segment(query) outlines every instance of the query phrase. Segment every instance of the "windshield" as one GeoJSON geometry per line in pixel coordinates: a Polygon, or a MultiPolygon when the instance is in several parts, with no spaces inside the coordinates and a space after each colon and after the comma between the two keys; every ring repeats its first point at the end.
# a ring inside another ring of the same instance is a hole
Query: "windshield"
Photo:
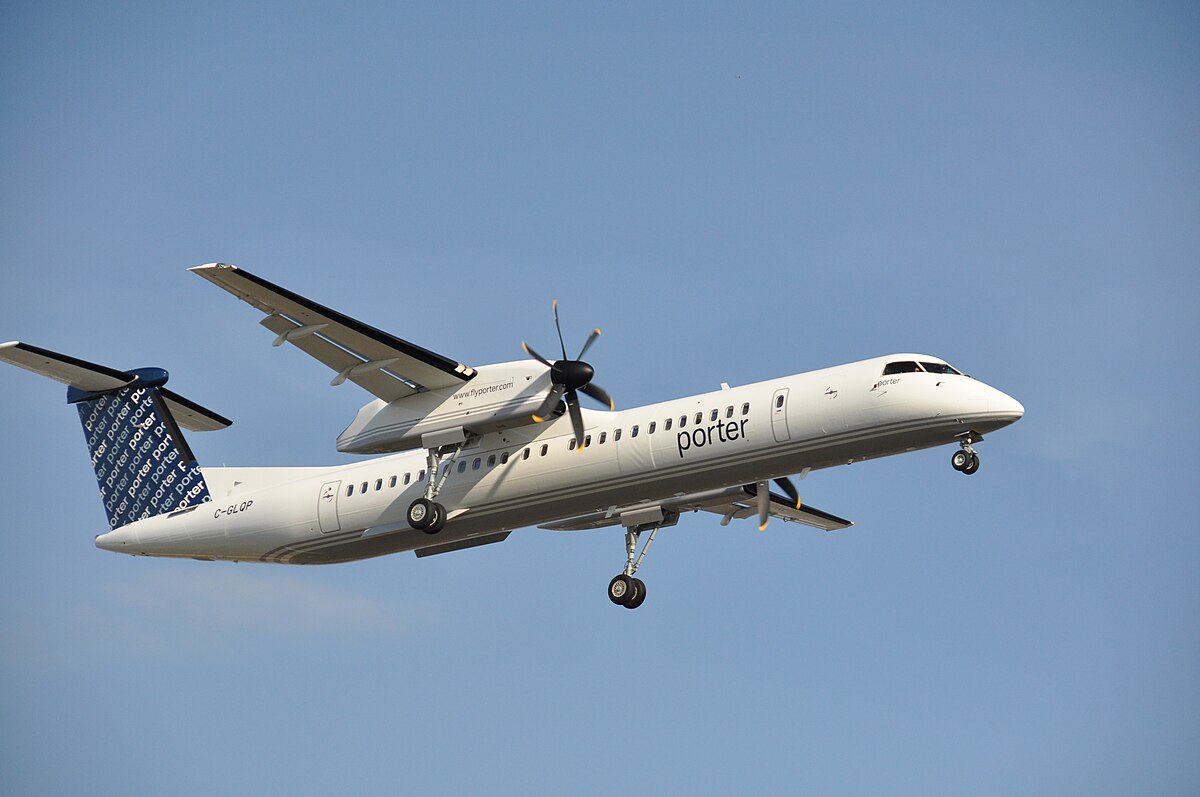
{"type": "Polygon", "coordinates": [[[884,369],[883,374],[885,375],[914,372],[920,372],[922,369],[915,361],[891,362],[884,369]]]}
{"type": "Polygon", "coordinates": [[[922,362],[921,365],[927,371],[931,373],[942,374],[954,374],[961,375],[961,373],[947,364],[930,362],[922,362]]]}

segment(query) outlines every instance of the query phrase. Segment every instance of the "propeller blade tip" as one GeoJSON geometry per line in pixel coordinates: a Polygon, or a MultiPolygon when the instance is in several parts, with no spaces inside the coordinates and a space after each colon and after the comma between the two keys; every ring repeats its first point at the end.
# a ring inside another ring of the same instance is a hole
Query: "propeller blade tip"
{"type": "Polygon", "coordinates": [[[531,415],[532,419],[537,423],[542,423],[545,419],[535,414],[531,415]]]}
{"type": "Polygon", "coordinates": [[[767,529],[768,523],[764,523],[759,526],[759,531],[764,531],[767,529]]]}

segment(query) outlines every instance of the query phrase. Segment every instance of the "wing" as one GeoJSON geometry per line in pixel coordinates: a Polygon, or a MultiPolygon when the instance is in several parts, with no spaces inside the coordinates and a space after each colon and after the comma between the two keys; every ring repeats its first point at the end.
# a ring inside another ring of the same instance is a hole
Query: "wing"
{"type": "MultiPolygon", "coordinates": [[[[618,525],[637,525],[646,517],[655,516],[647,510],[659,510],[658,518],[667,518],[670,522],[662,522],[662,526],[673,525],[680,513],[688,511],[705,511],[723,515],[722,526],[736,518],[757,517],[757,499],[752,487],[738,486],[725,489],[680,496],[652,505],[643,503],[564,519],[540,526],[546,530],[565,531],[586,530],[618,525]]],[[[828,531],[839,530],[852,526],[853,522],[809,506],[798,508],[788,498],[770,493],[769,515],[787,522],[796,522],[828,531]]]]}
{"type": "Polygon", "coordinates": [[[318,304],[234,266],[223,264],[209,264],[189,269],[268,315],[260,323],[276,334],[275,346],[289,342],[338,373],[330,384],[336,385],[348,380],[388,402],[420,392],[458,385],[475,377],[475,369],[396,337],[318,304]]]}

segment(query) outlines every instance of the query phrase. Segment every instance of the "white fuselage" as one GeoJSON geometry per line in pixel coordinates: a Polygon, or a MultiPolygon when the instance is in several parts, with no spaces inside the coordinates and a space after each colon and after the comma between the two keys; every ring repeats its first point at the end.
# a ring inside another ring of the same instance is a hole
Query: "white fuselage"
{"type": "Polygon", "coordinates": [[[458,455],[438,496],[450,520],[435,537],[410,528],[404,517],[410,502],[424,494],[425,452],[412,451],[331,468],[203,468],[212,501],[186,510],[139,521],[97,537],[97,547],[130,554],[306,564],[342,562],[492,536],[505,531],[587,513],[769,479],[949,443],[966,431],[984,434],[1017,421],[1024,411],[1016,399],[964,375],[919,372],[882,375],[886,363],[906,359],[942,362],[927,356],[893,355],[616,412],[583,411],[590,446],[576,451],[569,418],[492,432],[458,455]]]}

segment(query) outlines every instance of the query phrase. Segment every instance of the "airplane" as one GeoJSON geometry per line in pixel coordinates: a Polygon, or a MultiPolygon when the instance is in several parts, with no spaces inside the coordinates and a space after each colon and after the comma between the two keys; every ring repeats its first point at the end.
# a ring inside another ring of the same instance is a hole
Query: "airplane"
{"type": "Polygon", "coordinates": [[[827,531],[849,528],[852,522],[802,502],[791,476],[802,480],[813,471],[943,445],[954,445],[951,467],[970,476],[981,466],[974,444],[1024,416],[1019,401],[930,355],[899,353],[818,370],[617,411],[584,357],[601,333],[594,329],[575,358],[569,357],[554,301],[553,315],[562,357],[551,361],[524,343],[529,359],[473,368],[341,314],[233,265],[214,263],[189,269],[258,310],[277,347],[289,343],[333,370],[332,386],[350,382],[374,395],[335,440],[340,453],[384,455],[335,467],[200,467],[181,432],[226,429],[232,421],[166,388],[168,372],[159,368],[113,369],[17,341],[0,344],[0,359],[68,385],[67,401],[78,409],[110,527],[94,539],[97,548],[131,555],[293,564],[341,563],[405,551],[424,557],[502,542],[516,529],[534,525],[553,532],[623,527],[626,565],[608,584],[608,598],[616,605],[637,609],[646,599],[646,584],[636,575],[659,529],[675,526],[687,511],[719,514],[722,525],[751,517],[761,530],[774,518],[827,531]],[[580,393],[604,406],[608,412],[580,407],[580,393]]]}

